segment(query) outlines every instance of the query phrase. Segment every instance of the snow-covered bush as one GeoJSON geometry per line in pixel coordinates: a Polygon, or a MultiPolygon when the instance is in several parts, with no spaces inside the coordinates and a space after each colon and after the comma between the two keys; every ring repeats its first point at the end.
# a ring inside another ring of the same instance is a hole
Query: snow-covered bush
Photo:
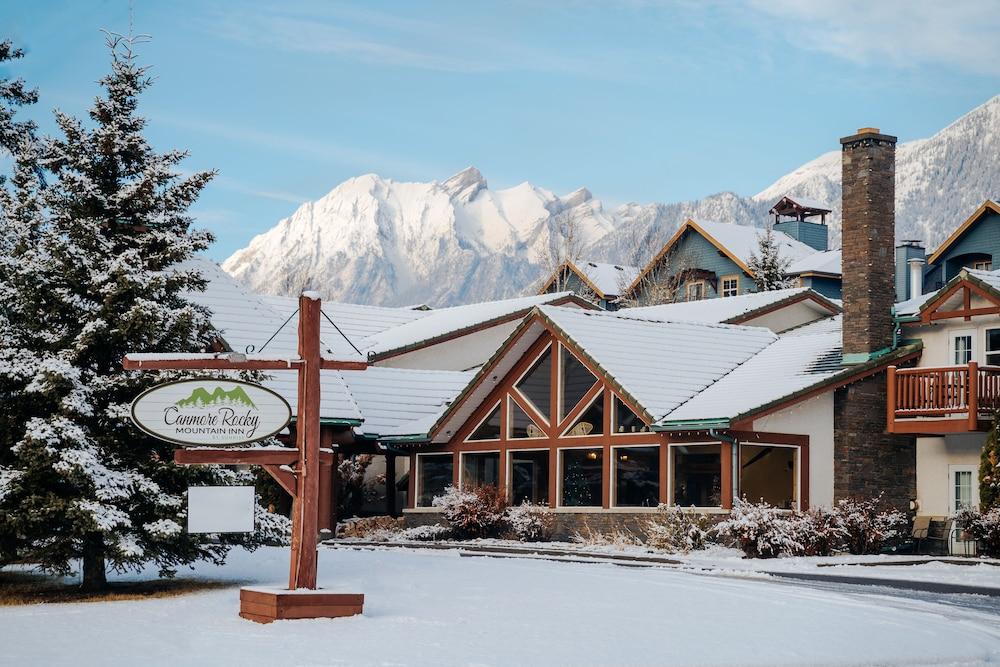
{"type": "Polygon", "coordinates": [[[589,524],[585,524],[582,531],[576,531],[570,538],[573,543],[589,546],[608,546],[616,548],[620,548],[643,545],[643,540],[627,528],[617,527],[609,531],[594,530],[589,524]]]}
{"type": "Polygon", "coordinates": [[[982,555],[993,557],[1000,557],[1000,506],[983,512],[970,508],[962,509],[956,516],[956,524],[977,541],[982,555]]]}
{"type": "Polygon", "coordinates": [[[353,518],[338,523],[336,531],[337,537],[356,538],[369,538],[375,533],[390,531],[395,532],[403,529],[403,519],[386,516],[373,516],[375,517],[353,518]]]}
{"type": "Polygon", "coordinates": [[[718,536],[735,542],[748,558],[769,558],[802,555],[806,552],[806,546],[801,542],[802,528],[802,520],[800,516],[786,512],[764,502],[758,504],[737,500],[728,518],[716,525],[714,531],[718,536]]]}
{"type": "Polygon", "coordinates": [[[448,539],[452,536],[452,530],[446,526],[435,524],[412,527],[402,530],[395,534],[394,539],[404,541],[408,540],[419,541],[434,541],[448,539]]]}
{"type": "Polygon", "coordinates": [[[853,554],[878,554],[886,543],[905,534],[908,521],[906,515],[897,510],[882,506],[881,496],[871,499],[842,499],[837,502],[836,511],[843,533],[843,548],[853,554]]]}
{"type": "Polygon", "coordinates": [[[839,511],[824,508],[816,508],[803,513],[797,513],[789,517],[789,521],[794,521],[797,532],[797,540],[803,545],[803,555],[814,556],[830,556],[843,548],[847,533],[841,521],[839,511]]]}
{"type": "Polygon", "coordinates": [[[554,517],[546,505],[538,505],[525,500],[522,504],[508,507],[506,519],[511,531],[518,540],[525,541],[543,541],[551,539],[554,528],[554,517]]]}
{"type": "Polygon", "coordinates": [[[443,516],[451,527],[456,537],[465,538],[495,537],[500,535],[506,525],[507,500],[494,486],[483,486],[470,490],[465,490],[449,485],[443,495],[433,499],[432,506],[441,508],[443,516]]]}
{"type": "Polygon", "coordinates": [[[651,547],[673,553],[684,553],[705,548],[709,539],[711,528],[711,519],[706,515],[686,510],[677,506],[660,505],[655,516],[646,522],[647,544],[651,547]]]}

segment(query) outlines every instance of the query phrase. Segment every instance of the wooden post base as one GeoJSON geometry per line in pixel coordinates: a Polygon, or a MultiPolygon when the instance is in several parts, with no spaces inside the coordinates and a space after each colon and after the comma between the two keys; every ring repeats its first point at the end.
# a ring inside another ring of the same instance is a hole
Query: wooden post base
{"type": "Polygon", "coordinates": [[[361,614],[363,610],[364,594],[333,593],[322,590],[291,590],[280,588],[247,587],[240,590],[240,616],[245,619],[260,623],[269,623],[276,620],[287,619],[335,618],[361,614]]]}

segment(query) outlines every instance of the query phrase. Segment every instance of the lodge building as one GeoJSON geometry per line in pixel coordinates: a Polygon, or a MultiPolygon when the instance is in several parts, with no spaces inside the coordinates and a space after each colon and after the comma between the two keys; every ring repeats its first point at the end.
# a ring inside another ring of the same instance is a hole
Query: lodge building
{"type": "MultiPolygon", "coordinates": [[[[583,526],[638,525],[643,514],[664,503],[721,515],[741,497],[795,510],[828,505],[849,496],[876,496],[914,515],[945,517],[977,501],[977,462],[991,415],[1000,405],[1000,271],[992,271],[993,256],[1000,253],[1000,208],[989,200],[928,258],[919,242],[894,242],[895,138],[869,127],[841,140],[843,172],[843,249],[827,248],[826,206],[787,196],[772,208],[781,247],[799,276],[798,287],[755,293],[746,259],[760,232],[752,228],[689,220],[643,269],[596,263],[567,264],[539,295],[437,310],[324,303],[323,343],[331,357],[366,359],[367,371],[323,371],[323,444],[338,457],[374,453],[387,478],[383,503],[367,509],[403,515],[413,524],[439,521],[433,499],[450,486],[496,485],[512,503],[546,504],[557,517],[557,534],[566,536],[583,526]],[[671,265],[679,299],[643,307],[644,277],[671,265]],[[633,307],[614,309],[631,290],[633,307]],[[584,296],[555,290],[574,285],[584,296]]],[[[190,297],[213,311],[222,349],[238,350],[267,340],[271,351],[294,350],[294,333],[281,328],[295,308],[293,299],[252,295],[208,262],[202,262],[209,289],[190,297]]],[[[289,397],[296,394],[286,379],[271,377],[268,385],[289,397]]],[[[325,470],[324,494],[336,496],[337,474],[325,470]]],[[[324,525],[333,526],[332,506],[324,525]]]]}

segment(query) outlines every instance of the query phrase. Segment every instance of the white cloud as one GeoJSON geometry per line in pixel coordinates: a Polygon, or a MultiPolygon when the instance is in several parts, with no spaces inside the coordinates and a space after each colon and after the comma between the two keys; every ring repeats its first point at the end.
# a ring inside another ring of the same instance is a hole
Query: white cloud
{"type": "Polygon", "coordinates": [[[784,36],[793,46],[829,53],[840,58],[867,65],[887,62],[895,66],[944,65],[984,74],[1000,74],[1000,8],[996,3],[970,0],[804,0],[747,0],[746,6],[759,15],[770,19],[771,33],[784,36]]]}

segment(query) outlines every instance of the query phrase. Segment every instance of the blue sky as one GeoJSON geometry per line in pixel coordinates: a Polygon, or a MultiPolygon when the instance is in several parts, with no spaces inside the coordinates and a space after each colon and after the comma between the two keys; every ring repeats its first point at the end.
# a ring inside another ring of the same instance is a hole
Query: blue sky
{"type": "MultiPolygon", "coordinates": [[[[200,223],[219,237],[211,255],[221,260],[292,211],[300,201],[318,198],[348,177],[372,171],[399,180],[441,180],[470,164],[479,167],[492,187],[506,187],[527,180],[562,194],[584,185],[607,203],[689,200],[727,189],[750,195],[804,162],[837,147],[837,138],[861,126],[875,125],[906,140],[928,136],[1000,91],[1000,14],[992,2],[887,2],[786,0],[562,2],[260,2],[133,2],[134,32],[153,35],[139,53],[158,79],[141,103],[156,147],[190,149],[186,169],[217,168],[221,173],[194,208],[200,223]]],[[[99,28],[128,32],[129,0],[9,2],[0,7],[0,33],[26,48],[29,56],[10,71],[40,88],[41,103],[32,113],[49,130],[52,107],[83,116],[109,61],[99,28]]]]}

